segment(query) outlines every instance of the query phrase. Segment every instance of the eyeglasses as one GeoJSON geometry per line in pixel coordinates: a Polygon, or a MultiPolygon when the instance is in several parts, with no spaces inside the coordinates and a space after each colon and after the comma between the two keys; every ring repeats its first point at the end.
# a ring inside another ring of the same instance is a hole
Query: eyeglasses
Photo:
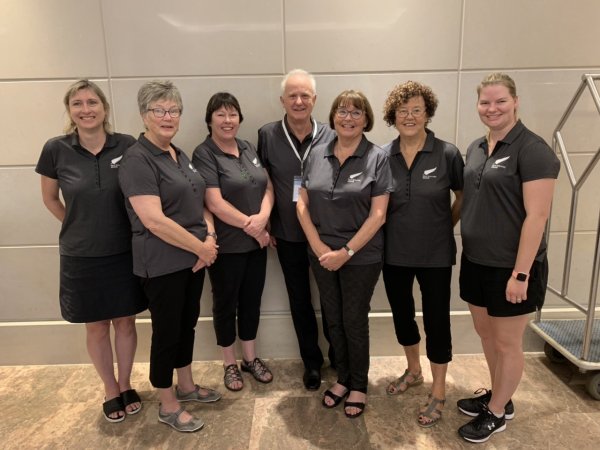
{"type": "Polygon", "coordinates": [[[176,118],[180,116],[181,114],[181,109],[174,107],[166,111],[164,108],[150,108],[146,111],[151,111],[156,118],[162,118],[168,113],[171,118],[176,118]]]}
{"type": "Polygon", "coordinates": [[[341,108],[336,111],[337,116],[341,118],[345,118],[349,115],[350,115],[352,119],[358,119],[362,117],[364,113],[362,110],[357,109],[350,111],[346,109],[341,108]]]}
{"type": "Polygon", "coordinates": [[[409,114],[413,116],[414,118],[418,118],[422,117],[425,113],[426,111],[423,109],[419,108],[415,108],[411,110],[410,111],[406,109],[398,109],[396,113],[398,117],[402,118],[406,118],[409,114]]]}

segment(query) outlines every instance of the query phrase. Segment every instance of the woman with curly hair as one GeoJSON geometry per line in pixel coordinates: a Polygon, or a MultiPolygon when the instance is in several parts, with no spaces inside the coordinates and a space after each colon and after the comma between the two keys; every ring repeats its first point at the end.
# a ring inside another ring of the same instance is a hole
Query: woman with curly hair
{"type": "Polygon", "coordinates": [[[458,149],[453,145],[437,138],[427,127],[437,108],[438,100],[430,88],[418,82],[408,81],[393,88],[384,104],[384,119],[389,126],[395,126],[400,135],[384,148],[389,154],[394,187],[391,193],[385,228],[385,262],[383,268],[384,285],[392,311],[397,340],[403,347],[409,365],[404,373],[387,387],[388,395],[397,395],[423,382],[419,350],[420,334],[415,318],[415,302],[413,296],[413,284],[416,276],[421,292],[427,356],[430,361],[433,383],[427,401],[419,411],[417,421],[421,427],[431,427],[440,419],[445,401],[445,382],[447,366],[452,357],[450,322],[450,288],[452,267],[455,263],[456,247],[452,229],[459,219],[462,195],[464,163],[458,149]],[[450,200],[454,191],[454,202],[450,200]]]}

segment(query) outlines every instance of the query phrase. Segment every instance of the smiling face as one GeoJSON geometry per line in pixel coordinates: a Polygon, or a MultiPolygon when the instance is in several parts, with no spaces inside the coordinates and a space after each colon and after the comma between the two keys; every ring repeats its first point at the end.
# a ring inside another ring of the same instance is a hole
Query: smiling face
{"type": "Polygon", "coordinates": [[[212,138],[218,141],[225,142],[230,141],[236,137],[240,124],[240,115],[236,108],[223,106],[212,113],[210,124],[212,138]]]}
{"type": "Polygon", "coordinates": [[[425,128],[428,121],[428,117],[426,111],[426,106],[423,98],[421,95],[409,98],[406,102],[402,103],[396,110],[395,115],[395,126],[399,133],[401,138],[413,137],[425,133],[425,128]]]}
{"type": "Polygon", "coordinates": [[[507,132],[513,127],[517,120],[516,112],[518,107],[518,98],[512,96],[508,88],[501,84],[492,84],[482,88],[479,95],[477,108],[481,120],[491,131],[498,132],[507,132]]]}
{"type": "Polygon", "coordinates": [[[365,112],[356,107],[351,103],[349,103],[344,105],[342,104],[338,107],[333,119],[335,130],[339,138],[351,140],[359,138],[362,134],[366,126],[367,121],[365,112]],[[357,111],[361,111],[360,117],[354,119],[353,114],[358,115],[357,111]],[[341,116],[345,114],[345,118],[341,116]]]}
{"type": "Polygon", "coordinates": [[[68,110],[72,121],[78,130],[96,131],[103,128],[104,121],[106,117],[106,111],[100,98],[90,89],[85,88],[76,91],[74,95],[70,97],[68,104],[68,110]]]}
{"type": "Polygon", "coordinates": [[[285,88],[280,100],[290,121],[298,122],[309,121],[311,116],[314,105],[316,101],[316,95],[313,90],[312,85],[308,77],[301,75],[296,75],[288,78],[285,88]]]}
{"type": "Polygon", "coordinates": [[[159,147],[163,148],[169,146],[173,138],[179,129],[180,115],[174,119],[168,112],[161,118],[155,116],[151,109],[159,108],[168,111],[174,108],[179,109],[178,105],[175,101],[162,99],[150,103],[148,110],[142,116],[142,118],[147,130],[145,136],[152,142],[159,147]]]}

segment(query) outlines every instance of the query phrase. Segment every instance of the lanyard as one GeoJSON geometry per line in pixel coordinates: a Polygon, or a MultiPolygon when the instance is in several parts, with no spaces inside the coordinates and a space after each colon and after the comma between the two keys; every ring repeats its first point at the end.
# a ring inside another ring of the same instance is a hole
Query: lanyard
{"type": "Polygon", "coordinates": [[[289,134],[284,122],[285,119],[282,119],[282,126],[286,137],[290,145],[301,164],[301,177],[303,174],[303,165],[310,152],[316,136],[317,132],[317,124],[315,119],[312,119],[313,123],[313,129],[312,138],[311,142],[307,148],[302,158],[300,156],[289,134]]]}

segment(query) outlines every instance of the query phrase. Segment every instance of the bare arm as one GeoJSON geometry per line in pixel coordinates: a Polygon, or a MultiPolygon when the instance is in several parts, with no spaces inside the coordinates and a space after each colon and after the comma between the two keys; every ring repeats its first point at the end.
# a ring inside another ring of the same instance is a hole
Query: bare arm
{"type": "MultiPolygon", "coordinates": [[[[526,215],[521,231],[517,256],[514,268],[517,272],[529,273],[534,260],[540,245],[546,223],[549,216],[555,183],[555,179],[542,179],[523,183],[523,196],[526,215]]],[[[528,281],[523,282],[517,281],[514,277],[510,277],[507,283],[506,292],[507,300],[513,303],[518,303],[527,298],[527,293],[528,281]]]]}
{"type": "MultiPolygon", "coordinates": [[[[385,222],[387,209],[389,198],[389,194],[385,194],[376,197],[372,197],[369,215],[363,224],[346,245],[352,250],[356,252],[366,245],[373,237],[385,222]]],[[[331,270],[337,270],[351,258],[346,250],[342,248],[337,250],[331,251],[320,256],[319,261],[324,268],[331,270]]]]}
{"type": "Polygon", "coordinates": [[[193,268],[197,270],[205,265],[208,266],[212,264],[216,258],[217,252],[217,246],[213,239],[208,239],[203,242],[182,227],[163,213],[159,197],[151,195],[130,196],[129,199],[133,208],[145,227],[162,240],[172,245],[197,255],[203,264],[198,267],[198,262],[193,268]]]}
{"type": "Polygon", "coordinates": [[[296,209],[298,219],[310,246],[316,256],[319,257],[323,254],[331,251],[330,247],[323,242],[321,240],[317,230],[312,221],[310,216],[308,194],[304,188],[300,188],[296,209]]]}
{"type": "Polygon", "coordinates": [[[455,198],[451,206],[452,225],[455,226],[458,222],[460,220],[460,216],[463,198],[463,191],[453,191],[455,198]]]}
{"type": "Polygon", "coordinates": [[[50,178],[42,175],[41,178],[41,185],[42,199],[44,204],[49,211],[62,223],[65,215],[65,207],[60,199],[59,192],[59,185],[57,179],[50,178]]]}

